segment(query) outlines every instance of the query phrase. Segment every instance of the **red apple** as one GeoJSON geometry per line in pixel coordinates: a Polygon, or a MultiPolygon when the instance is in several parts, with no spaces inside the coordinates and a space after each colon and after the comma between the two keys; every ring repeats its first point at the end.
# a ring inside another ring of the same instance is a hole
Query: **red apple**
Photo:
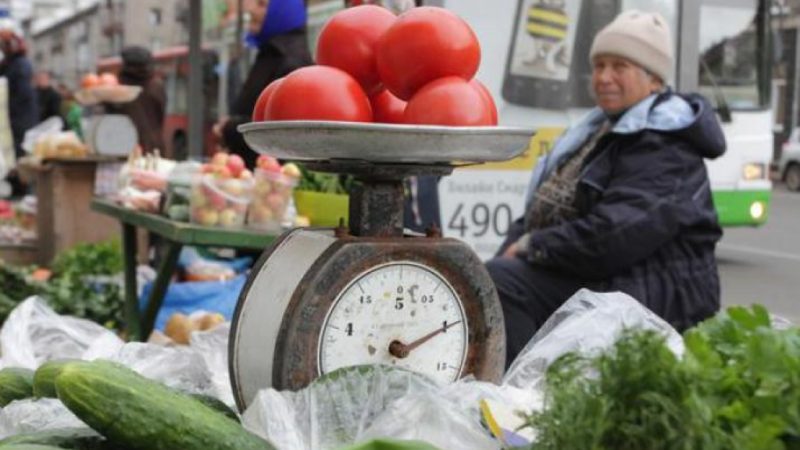
{"type": "Polygon", "coordinates": [[[257,161],[257,166],[263,170],[270,172],[281,172],[281,167],[279,163],[275,158],[268,155],[260,155],[257,161]]]}
{"type": "Polygon", "coordinates": [[[238,178],[242,172],[245,168],[245,162],[240,156],[235,154],[230,154],[227,159],[227,166],[231,173],[232,177],[238,178]]]}

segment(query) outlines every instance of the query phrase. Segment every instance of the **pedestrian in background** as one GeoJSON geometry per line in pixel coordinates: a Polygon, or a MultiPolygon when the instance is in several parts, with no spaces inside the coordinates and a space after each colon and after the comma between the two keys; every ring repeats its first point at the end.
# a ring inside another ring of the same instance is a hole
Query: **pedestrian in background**
{"type": "Polygon", "coordinates": [[[251,3],[247,11],[250,16],[247,44],[258,49],[258,53],[239,94],[234,102],[230,117],[222,118],[214,127],[215,134],[221,138],[223,147],[242,157],[248,167],[254,168],[257,155],[244,141],[237,129],[239,125],[250,121],[257,98],[265,87],[273,81],[283,77],[298,68],[314,64],[310,52],[306,32],[307,11],[303,0],[258,0],[251,3]]]}
{"type": "Polygon", "coordinates": [[[142,87],[142,91],[136,99],[130,102],[121,104],[109,104],[105,106],[109,112],[127,115],[135,125],[138,134],[139,144],[147,154],[157,149],[164,151],[163,135],[166,106],[166,93],[163,82],[155,72],[152,54],[148,49],[138,46],[124,48],[121,53],[122,65],[118,77],[120,84],[142,87]]]}
{"type": "MultiPolygon", "coordinates": [[[[37,96],[33,84],[33,70],[32,65],[26,55],[27,49],[25,41],[14,29],[0,29],[0,50],[3,56],[2,62],[0,62],[0,76],[7,78],[8,86],[8,112],[12,133],[15,157],[19,158],[24,155],[22,144],[25,133],[39,122],[39,112],[37,96]]],[[[7,180],[11,185],[13,197],[24,195],[25,189],[15,170],[11,170],[7,176],[7,180]]]]}
{"type": "Polygon", "coordinates": [[[39,122],[43,121],[51,117],[61,117],[61,105],[62,99],[60,94],[51,84],[51,74],[47,71],[40,70],[35,73],[34,80],[34,85],[37,93],[39,112],[39,122]]]}

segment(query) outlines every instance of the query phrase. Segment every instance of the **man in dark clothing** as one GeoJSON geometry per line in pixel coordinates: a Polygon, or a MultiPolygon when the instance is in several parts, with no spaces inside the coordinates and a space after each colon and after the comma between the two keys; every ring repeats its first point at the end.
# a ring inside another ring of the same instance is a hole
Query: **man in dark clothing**
{"type": "Polygon", "coordinates": [[[166,105],[166,94],[163,82],[154,72],[152,54],[147,48],[132,46],[124,49],[121,54],[122,65],[118,76],[120,84],[127,85],[140,86],[142,91],[136,99],[127,103],[106,105],[109,112],[127,115],[135,125],[138,135],[139,143],[144,151],[148,153],[158,149],[164,151],[163,134],[166,105]]]}
{"type": "Polygon", "coordinates": [[[248,43],[258,48],[258,54],[252,67],[233,106],[230,117],[222,120],[215,127],[215,132],[221,136],[223,143],[231,152],[242,157],[248,167],[254,168],[257,154],[249,148],[236,128],[243,123],[249,122],[257,99],[264,88],[271,82],[287,75],[295,69],[313,64],[308,45],[306,33],[306,8],[303,0],[258,0],[249,8],[250,18],[248,43]]]}
{"type": "Polygon", "coordinates": [[[51,85],[51,77],[48,71],[40,71],[35,74],[34,83],[38,99],[39,113],[39,122],[43,121],[51,117],[61,117],[61,96],[57,90],[51,85]]]}
{"type": "Polygon", "coordinates": [[[593,65],[592,86],[598,107],[561,137],[550,154],[537,164],[530,184],[526,216],[515,222],[498,256],[486,265],[498,289],[505,316],[507,339],[507,364],[512,361],[551,314],[578,289],[585,287],[599,291],[621,291],[629,294],[681,331],[714,314],[719,308],[720,289],[714,250],[722,234],[712,201],[709,180],[703,159],[719,157],[725,150],[724,136],[709,103],[698,95],[677,95],[663,87],[672,67],[672,45],[667,24],[659,15],[629,10],[597,34],[590,53],[593,65]]]}

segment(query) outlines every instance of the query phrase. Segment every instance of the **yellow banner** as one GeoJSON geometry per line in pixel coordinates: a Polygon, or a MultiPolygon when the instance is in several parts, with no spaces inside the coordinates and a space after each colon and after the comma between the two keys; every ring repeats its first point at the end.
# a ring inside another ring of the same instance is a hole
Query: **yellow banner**
{"type": "Polygon", "coordinates": [[[487,163],[469,167],[467,169],[476,170],[504,170],[527,171],[531,170],[537,162],[539,157],[549,152],[552,148],[555,141],[563,132],[565,128],[559,127],[544,127],[538,129],[530,142],[528,147],[525,152],[516,158],[507,161],[487,163]]]}

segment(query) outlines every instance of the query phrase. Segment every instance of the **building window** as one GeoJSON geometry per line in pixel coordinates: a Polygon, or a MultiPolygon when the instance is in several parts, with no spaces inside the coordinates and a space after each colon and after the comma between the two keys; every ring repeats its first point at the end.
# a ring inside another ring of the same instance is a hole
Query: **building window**
{"type": "Polygon", "coordinates": [[[153,26],[158,26],[161,24],[162,18],[162,13],[161,9],[157,8],[151,8],[149,17],[150,19],[150,25],[153,26]]]}

